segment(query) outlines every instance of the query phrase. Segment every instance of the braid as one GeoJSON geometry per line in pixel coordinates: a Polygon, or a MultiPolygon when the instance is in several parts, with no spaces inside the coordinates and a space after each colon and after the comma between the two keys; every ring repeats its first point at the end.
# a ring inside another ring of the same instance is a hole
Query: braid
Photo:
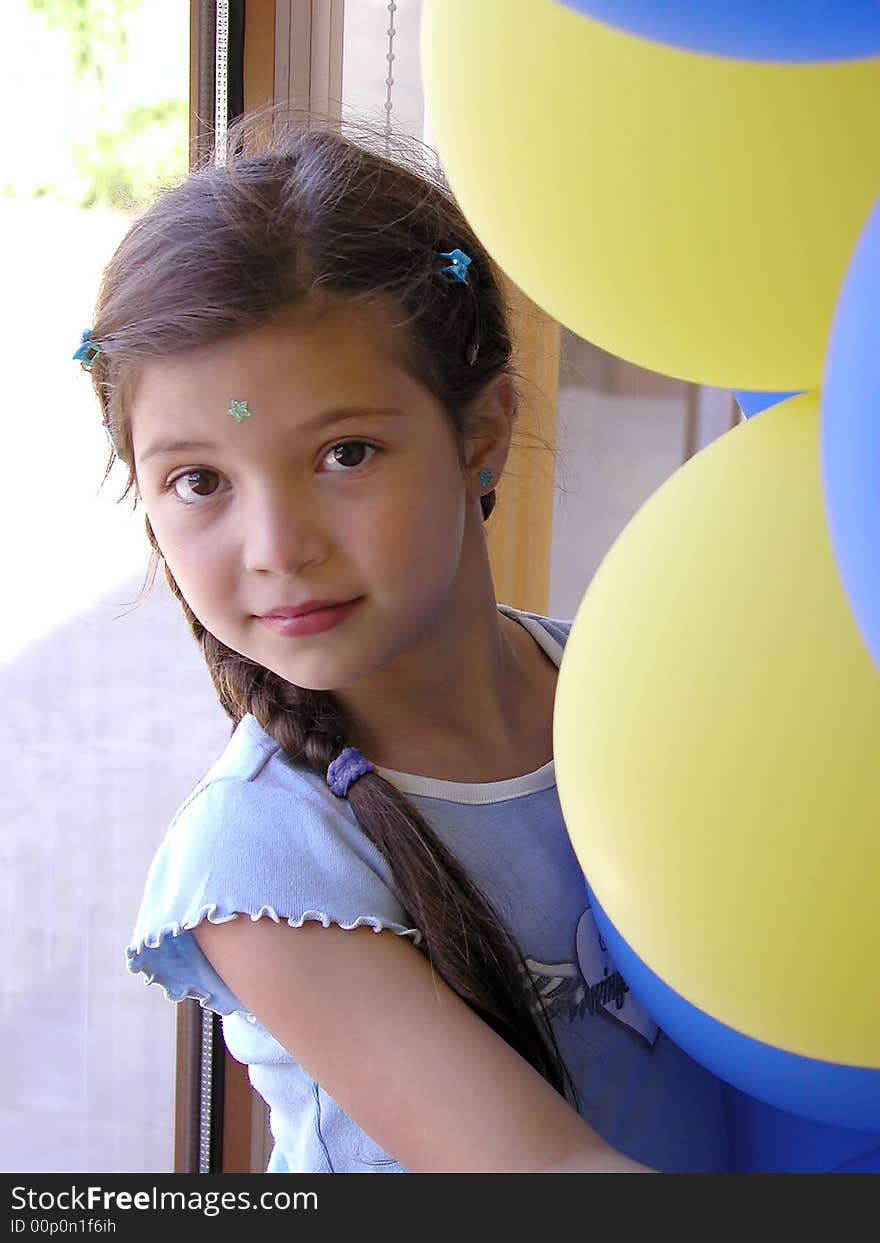
{"type": "MultiPolygon", "coordinates": [[[[376,772],[364,774],[351,786],[347,798],[362,831],[388,862],[398,896],[411,922],[422,934],[421,950],[441,977],[478,1015],[562,1094],[577,1104],[577,1093],[560,1055],[548,1017],[521,954],[487,898],[407,798],[376,772]],[[529,1006],[530,998],[537,1007],[540,1023],[529,1006]]],[[[302,764],[325,778],[328,767],[347,745],[350,728],[345,713],[331,693],[300,689],[221,643],[193,614],[166,565],[165,576],[201,649],[221,704],[235,726],[248,712],[279,745],[290,762],[302,764]]],[[[156,554],[160,553],[148,519],[146,531],[156,554]]]]}

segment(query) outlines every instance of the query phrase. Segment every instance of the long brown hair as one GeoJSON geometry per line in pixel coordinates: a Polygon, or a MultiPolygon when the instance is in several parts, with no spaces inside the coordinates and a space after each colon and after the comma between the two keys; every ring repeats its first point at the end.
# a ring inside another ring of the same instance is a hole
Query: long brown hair
{"type": "MultiPolygon", "coordinates": [[[[428,157],[416,170],[324,126],[301,126],[255,151],[254,136],[262,122],[254,116],[241,119],[230,131],[225,166],[197,169],[180,185],[164,191],[130,230],[104,271],[91,338],[101,349],[90,371],[113,442],[108,471],[117,455],[130,469],[124,496],[136,485],[128,415],[132,387],[142,364],[265,324],[294,307],[309,313],[344,300],[394,307],[410,348],[408,366],[448,413],[462,450],[471,402],[490,381],[511,371],[511,345],[505,300],[496,270],[428,157]],[[457,248],[472,258],[467,288],[439,278],[437,254],[457,248]]],[[[376,772],[355,781],[347,797],[362,830],[389,862],[398,897],[422,939],[422,950],[450,987],[559,1091],[577,1101],[550,1027],[519,950],[485,896],[407,798],[376,772]]],[[[350,724],[333,694],[298,688],[219,642],[194,616],[166,565],[165,574],[207,662],[220,702],[235,725],[249,712],[291,760],[323,775],[351,736],[350,724]]],[[[494,490],[482,498],[484,521],[495,504],[494,490]]],[[[146,529],[157,559],[162,555],[148,520],[146,529]]]]}

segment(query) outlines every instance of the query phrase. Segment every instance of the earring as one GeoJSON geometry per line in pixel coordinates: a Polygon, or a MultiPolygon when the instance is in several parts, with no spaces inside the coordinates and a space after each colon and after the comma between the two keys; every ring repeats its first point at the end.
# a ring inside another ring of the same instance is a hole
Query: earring
{"type": "Polygon", "coordinates": [[[485,467],[480,473],[478,477],[478,483],[481,488],[486,487],[492,479],[492,471],[485,467]]]}

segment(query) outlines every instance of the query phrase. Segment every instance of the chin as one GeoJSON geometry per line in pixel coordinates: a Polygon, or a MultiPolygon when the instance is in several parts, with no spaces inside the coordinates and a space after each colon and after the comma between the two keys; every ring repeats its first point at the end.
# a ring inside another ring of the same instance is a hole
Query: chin
{"type": "Polygon", "coordinates": [[[337,670],[328,671],[276,667],[255,657],[254,659],[286,683],[303,691],[329,693],[343,688],[352,680],[337,670]]]}

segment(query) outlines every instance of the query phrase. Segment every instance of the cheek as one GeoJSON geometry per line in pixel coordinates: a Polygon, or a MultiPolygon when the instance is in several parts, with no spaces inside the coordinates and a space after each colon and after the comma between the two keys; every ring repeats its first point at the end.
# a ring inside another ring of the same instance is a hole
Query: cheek
{"type": "Polygon", "coordinates": [[[453,480],[445,487],[426,487],[412,495],[406,508],[389,511],[381,527],[384,558],[396,567],[398,575],[406,581],[425,584],[438,579],[446,581],[455,570],[460,560],[465,516],[465,505],[462,489],[453,480]]]}
{"type": "Polygon", "coordinates": [[[149,519],[164,560],[184,598],[202,622],[208,624],[203,615],[217,596],[224,583],[229,580],[229,561],[221,540],[189,530],[184,533],[176,522],[165,520],[160,514],[149,519]]]}

